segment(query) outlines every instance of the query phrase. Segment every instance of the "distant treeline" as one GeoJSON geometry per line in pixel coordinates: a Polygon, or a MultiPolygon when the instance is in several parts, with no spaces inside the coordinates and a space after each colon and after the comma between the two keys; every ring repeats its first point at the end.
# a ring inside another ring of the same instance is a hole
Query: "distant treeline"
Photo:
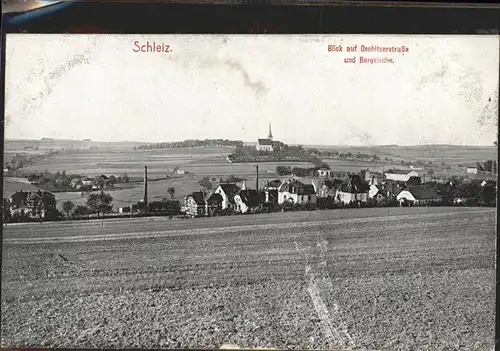
{"type": "Polygon", "coordinates": [[[193,148],[206,147],[204,148],[213,147],[225,147],[234,148],[243,147],[243,141],[232,140],[224,139],[208,139],[202,140],[194,139],[184,140],[186,141],[175,142],[161,143],[141,145],[133,149],[153,149],[176,148],[193,148]]]}
{"type": "Polygon", "coordinates": [[[308,152],[314,155],[323,159],[330,159],[353,160],[360,160],[372,162],[382,163],[401,164],[407,166],[412,166],[431,167],[433,164],[433,162],[428,160],[414,160],[410,161],[408,160],[394,159],[387,156],[382,158],[378,155],[374,154],[370,154],[358,152],[356,153],[346,152],[342,153],[335,150],[328,150],[308,149],[308,152]]]}
{"type": "Polygon", "coordinates": [[[47,153],[38,155],[18,154],[14,155],[10,160],[4,163],[4,167],[10,171],[13,171],[25,167],[33,165],[42,161],[48,158],[53,157],[59,154],[59,151],[55,150],[51,150],[47,153]]]}
{"type": "Polygon", "coordinates": [[[274,151],[268,151],[258,150],[253,146],[246,146],[237,148],[231,155],[228,155],[228,160],[233,163],[264,162],[308,162],[318,166],[321,165],[321,160],[315,155],[311,153],[300,145],[296,146],[291,146],[284,144],[274,147],[274,151]]]}

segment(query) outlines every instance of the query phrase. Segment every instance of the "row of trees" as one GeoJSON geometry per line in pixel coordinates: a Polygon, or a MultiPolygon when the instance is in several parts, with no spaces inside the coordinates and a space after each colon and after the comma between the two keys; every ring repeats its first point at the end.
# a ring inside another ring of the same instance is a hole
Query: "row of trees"
{"type": "Polygon", "coordinates": [[[300,177],[312,176],[316,176],[319,169],[330,169],[330,166],[324,163],[320,164],[322,165],[311,167],[305,168],[301,167],[279,166],[276,167],[276,172],[278,176],[294,175],[300,177]]]}
{"type": "Polygon", "coordinates": [[[35,172],[27,174],[26,177],[30,183],[35,184],[48,191],[72,191],[76,190],[83,191],[91,191],[95,184],[99,189],[112,188],[116,184],[129,182],[129,178],[126,174],[117,177],[113,175],[109,176],[101,175],[95,176],[92,180],[92,185],[83,185],[83,179],[89,179],[76,174],[67,174],[66,171],[52,173],[47,171],[43,172],[35,172]],[[77,180],[76,183],[72,184],[73,180],[77,180]],[[74,186],[79,185],[78,188],[74,186]]]}
{"type": "Polygon", "coordinates": [[[113,197],[101,190],[99,193],[89,193],[86,200],[85,205],[80,205],[76,206],[72,201],[65,201],[62,206],[63,210],[66,214],[67,218],[71,216],[85,216],[91,214],[97,214],[98,218],[102,214],[103,216],[108,213],[112,212],[113,204],[112,206],[113,197]]]}
{"type": "Polygon", "coordinates": [[[232,162],[236,163],[259,162],[267,162],[271,161],[280,162],[284,161],[297,162],[309,162],[315,165],[320,165],[321,161],[317,156],[311,153],[300,145],[295,146],[291,146],[284,144],[281,145],[274,143],[273,151],[268,151],[258,150],[253,146],[246,146],[236,149],[232,154],[228,155],[228,159],[232,162]]]}
{"type": "Polygon", "coordinates": [[[223,139],[207,139],[203,140],[193,139],[177,142],[168,142],[152,144],[147,144],[136,147],[133,149],[140,149],[138,150],[147,149],[153,149],[176,148],[185,148],[208,147],[225,147],[236,148],[243,147],[243,143],[242,141],[223,139]]]}
{"type": "MultiPolygon", "coordinates": [[[[88,194],[85,205],[80,205],[76,206],[72,201],[65,201],[62,206],[67,218],[87,216],[92,214],[103,215],[103,216],[112,212],[113,204],[112,206],[113,197],[103,191],[100,192],[88,194]]],[[[147,213],[167,213],[170,215],[176,215],[180,213],[181,207],[179,201],[167,200],[167,198],[163,198],[162,201],[153,201],[148,203],[147,208],[147,213]]],[[[140,201],[132,205],[132,210],[145,211],[146,209],[146,204],[140,201]]],[[[175,193],[175,189],[171,186],[170,194],[175,193]]],[[[130,208],[124,208],[124,212],[129,212],[130,208]]]]}

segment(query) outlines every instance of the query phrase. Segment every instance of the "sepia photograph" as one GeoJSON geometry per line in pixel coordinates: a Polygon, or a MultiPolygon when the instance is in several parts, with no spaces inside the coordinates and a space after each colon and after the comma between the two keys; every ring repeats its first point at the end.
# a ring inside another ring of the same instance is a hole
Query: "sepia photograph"
{"type": "Polygon", "coordinates": [[[499,54],[499,35],[227,35],[7,34],[5,48],[5,86],[2,231],[1,347],[132,348],[232,348],[380,350],[494,350],[495,340],[495,286],[499,54]]]}

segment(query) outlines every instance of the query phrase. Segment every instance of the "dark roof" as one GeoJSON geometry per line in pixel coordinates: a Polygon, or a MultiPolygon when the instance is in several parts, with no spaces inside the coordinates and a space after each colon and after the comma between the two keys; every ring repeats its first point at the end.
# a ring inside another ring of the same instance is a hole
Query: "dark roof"
{"type": "Polygon", "coordinates": [[[369,187],[367,183],[358,175],[350,175],[348,180],[343,183],[340,187],[341,192],[354,193],[363,193],[368,191],[369,187]]]}
{"type": "Polygon", "coordinates": [[[385,172],[387,175],[387,173],[394,174],[399,174],[406,175],[413,171],[414,170],[403,170],[395,169],[391,169],[385,172]]]}
{"type": "Polygon", "coordinates": [[[399,184],[395,182],[388,182],[383,186],[383,190],[386,195],[388,191],[389,192],[395,195],[398,195],[401,191],[404,188],[401,186],[399,186],[399,184]]]}
{"type": "Polygon", "coordinates": [[[301,195],[309,195],[316,194],[314,187],[312,184],[305,184],[299,181],[289,181],[284,183],[282,187],[280,189],[281,192],[285,191],[291,193],[301,195]]]}
{"type": "Polygon", "coordinates": [[[407,182],[408,185],[420,185],[422,182],[420,177],[412,176],[410,177],[409,178],[407,182]]]}
{"type": "Polygon", "coordinates": [[[249,207],[256,206],[263,202],[263,200],[261,194],[257,190],[253,189],[247,189],[245,190],[240,190],[238,193],[244,203],[249,207]]]}
{"type": "Polygon", "coordinates": [[[261,145],[267,145],[272,146],[273,144],[271,140],[269,139],[258,139],[258,144],[261,145]]]}
{"type": "Polygon", "coordinates": [[[223,200],[222,195],[212,192],[208,192],[204,197],[204,201],[208,203],[222,202],[223,200]]]}
{"type": "Polygon", "coordinates": [[[205,193],[201,191],[197,191],[199,192],[194,192],[188,195],[187,197],[192,197],[196,203],[196,204],[200,206],[201,205],[205,205],[205,199],[204,201],[205,193]]]}
{"type": "Polygon", "coordinates": [[[14,193],[10,198],[10,203],[15,206],[20,206],[27,201],[27,200],[29,193],[30,192],[17,191],[19,192],[14,193]]]}
{"type": "Polygon", "coordinates": [[[227,196],[228,196],[229,200],[232,201],[233,197],[241,190],[239,186],[233,183],[221,183],[219,185],[227,196]]]}
{"type": "Polygon", "coordinates": [[[273,188],[278,188],[282,183],[283,182],[279,179],[277,179],[270,181],[266,186],[266,187],[273,188]]]}
{"type": "Polygon", "coordinates": [[[407,190],[418,200],[422,200],[435,199],[439,198],[439,195],[431,188],[427,186],[423,185],[415,185],[411,186],[407,186],[406,189],[407,190]]]}

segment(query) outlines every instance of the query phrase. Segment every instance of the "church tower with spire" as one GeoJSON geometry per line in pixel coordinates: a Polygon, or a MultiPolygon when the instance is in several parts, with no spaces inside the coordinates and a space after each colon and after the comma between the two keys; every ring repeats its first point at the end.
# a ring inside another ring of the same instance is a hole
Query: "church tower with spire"
{"type": "Polygon", "coordinates": [[[271,129],[271,123],[269,123],[269,130],[268,139],[272,141],[273,139],[273,137],[271,129]]]}

